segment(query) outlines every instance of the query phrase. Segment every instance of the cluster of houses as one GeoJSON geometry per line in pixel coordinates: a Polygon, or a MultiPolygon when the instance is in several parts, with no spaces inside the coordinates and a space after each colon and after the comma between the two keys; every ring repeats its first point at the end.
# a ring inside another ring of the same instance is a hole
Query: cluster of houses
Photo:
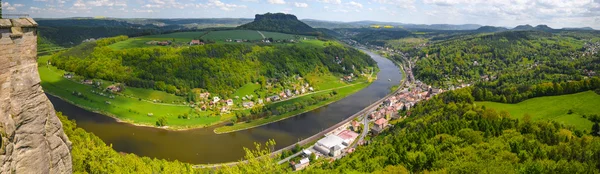
{"type": "Polygon", "coordinates": [[[408,110],[412,107],[418,102],[423,100],[427,100],[434,96],[443,92],[443,89],[433,88],[420,81],[416,81],[413,85],[407,86],[405,84],[404,88],[392,96],[383,101],[379,108],[368,115],[368,118],[374,122],[374,126],[370,130],[375,134],[379,134],[385,129],[388,124],[388,121],[394,118],[404,118],[408,116],[398,116],[398,110],[408,110]]]}
{"type": "Polygon", "coordinates": [[[205,45],[205,43],[199,40],[193,40],[189,42],[189,44],[190,46],[195,45],[205,45]]]}
{"type": "Polygon", "coordinates": [[[289,98],[294,96],[299,95],[305,94],[305,93],[314,91],[314,88],[312,87],[307,83],[303,85],[302,85],[298,88],[291,90],[293,89],[285,89],[281,92],[279,94],[270,96],[266,98],[266,102],[273,102],[289,98]]]}
{"type": "Polygon", "coordinates": [[[348,74],[350,75],[344,76],[339,80],[341,81],[345,81],[350,82],[354,81],[353,76],[354,78],[354,74],[352,73],[348,74]]]}
{"type": "Polygon", "coordinates": [[[592,43],[588,42],[583,45],[583,46],[585,50],[582,56],[591,55],[593,55],[599,52],[600,50],[600,42],[598,42],[592,43]]]}
{"type": "Polygon", "coordinates": [[[151,45],[156,45],[165,46],[170,45],[173,43],[170,41],[158,41],[152,40],[154,41],[150,41],[146,42],[146,44],[151,45]]]}
{"type": "Polygon", "coordinates": [[[353,131],[346,129],[345,130],[346,126],[342,126],[339,130],[335,130],[330,133],[323,138],[319,140],[310,148],[302,150],[302,158],[298,161],[300,162],[290,161],[291,166],[295,171],[303,169],[310,165],[310,161],[309,157],[314,153],[317,160],[319,156],[328,157],[332,157],[333,159],[340,158],[343,154],[352,153],[354,150],[354,148],[349,148],[350,145],[358,138],[359,134],[353,131]]]}

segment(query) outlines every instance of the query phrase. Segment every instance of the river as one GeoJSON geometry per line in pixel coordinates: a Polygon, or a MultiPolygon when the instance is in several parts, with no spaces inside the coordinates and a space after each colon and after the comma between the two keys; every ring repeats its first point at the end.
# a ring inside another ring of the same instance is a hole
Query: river
{"type": "Polygon", "coordinates": [[[71,119],[76,120],[78,126],[96,135],[108,144],[112,144],[114,149],[121,152],[132,153],[142,156],[200,164],[209,164],[238,161],[244,157],[243,147],[253,148],[255,142],[263,143],[272,138],[276,141],[276,150],[293,144],[304,138],[309,137],[347,118],[388,94],[391,87],[398,84],[401,79],[399,68],[391,61],[373,53],[365,51],[376,61],[380,69],[377,80],[366,88],[341,100],[320,108],[291,118],[250,129],[224,134],[215,134],[212,127],[182,131],[171,131],[155,128],[134,126],[129,124],[116,122],[113,118],[99,114],[87,111],[55,97],[48,95],[56,110],[62,112],[71,119]]]}

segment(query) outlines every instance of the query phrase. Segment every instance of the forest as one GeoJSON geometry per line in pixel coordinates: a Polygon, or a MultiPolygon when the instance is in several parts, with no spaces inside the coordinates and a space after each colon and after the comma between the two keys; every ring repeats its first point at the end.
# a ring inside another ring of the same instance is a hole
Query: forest
{"type": "Polygon", "coordinates": [[[237,27],[239,29],[244,29],[265,31],[278,32],[290,34],[309,35],[317,36],[322,34],[318,32],[318,31],[306,24],[299,20],[298,20],[296,16],[290,14],[276,13],[268,13],[261,15],[257,14],[254,21],[237,27]]]}
{"type": "Polygon", "coordinates": [[[554,95],[569,94],[594,89],[598,86],[598,79],[593,77],[600,68],[600,57],[597,53],[600,47],[600,39],[592,32],[581,31],[577,32],[567,32],[551,33],[536,31],[511,31],[497,33],[456,37],[445,41],[436,42],[420,51],[416,56],[421,57],[416,64],[415,77],[429,84],[444,87],[456,86],[462,83],[471,83],[475,85],[474,96],[477,100],[494,101],[508,103],[515,103],[532,97],[554,95]]]}
{"type": "MultiPolygon", "coordinates": [[[[527,114],[522,120],[513,119],[507,111],[498,111],[473,104],[474,98],[470,87],[454,91],[450,91],[419,104],[408,112],[400,111],[410,117],[397,124],[388,132],[375,138],[369,145],[358,147],[356,151],[350,155],[332,163],[326,163],[309,169],[305,173],[327,173],[372,172],[387,173],[392,172],[407,173],[411,172],[454,173],[598,173],[600,165],[600,139],[597,133],[585,131],[576,130],[556,122],[544,121],[533,122],[527,114]]],[[[598,131],[598,116],[588,117],[595,123],[594,130],[598,131]]]]}
{"type": "Polygon", "coordinates": [[[278,79],[299,75],[303,77],[309,73],[346,75],[351,73],[360,74],[360,70],[375,65],[375,61],[365,54],[355,49],[344,46],[333,41],[327,42],[322,46],[275,45],[271,46],[267,45],[262,46],[241,44],[210,44],[202,46],[198,46],[175,48],[169,47],[137,48],[121,50],[114,50],[105,46],[128,38],[124,36],[104,39],[94,42],[86,43],[52,56],[51,63],[61,69],[74,72],[87,78],[95,78],[124,83],[128,86],[155,89],[181,95],[185,95],[195,88],[201,88],[223,96],[227,96],[240,87],[248,83],[258,83],[264,86],[268,83],[286,83],[278,79]],[[336,57],[344,61],[336,62],[336,57]]]}

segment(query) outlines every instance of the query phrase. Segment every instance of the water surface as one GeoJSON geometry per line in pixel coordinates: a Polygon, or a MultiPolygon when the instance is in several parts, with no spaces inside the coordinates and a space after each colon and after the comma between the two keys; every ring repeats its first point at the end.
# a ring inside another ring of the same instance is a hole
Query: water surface
{"type": "Polygon", "coordinates": [[[177,160],[190,163],[200,164],[230,162],[240,160],[244,155],[243,147],[254,147],[254,142],[263,143],[270,139],[274,139],[277,144],[275,148],[279,149],[293,144],[304,138],[309,137],[347,118],[388,94],[392,86],[398,84],[401,79],[400,71],[391,61],[373,53],[367,52],[377,63],[380,69],[377,80],[369,86],[358,92],[341,100],[315,110],[290,118],[281,121],[250,129],[224,134],[217,134],[213,132],[214,127],[181,131],[171,131],[155,128],[134,126],[129,124],[117,122],[110,117],[87,111],[52,96],[48,96],[57,111],[62,112],[71,119],[76,120],[78,126],[98,136],[108,144],[112,144],[114,149],[121,152],[134,153],[138,155],[171,160],[177,160]]]}

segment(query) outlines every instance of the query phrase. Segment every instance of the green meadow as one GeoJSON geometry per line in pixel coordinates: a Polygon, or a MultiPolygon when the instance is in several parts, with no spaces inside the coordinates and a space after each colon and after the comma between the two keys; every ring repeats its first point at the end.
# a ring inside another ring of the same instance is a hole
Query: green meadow
{"type": "Polygon", "coordinates": [[[516,104],[508,104],[492,102],[475,102],[479,105],[483,105],[487,108],[492,108],[498,111],[505,110],[509,112],[513,118],[522,118],[526,113],[532,116],[533,120],[549,120],[554,121],[575,127],[577,129],[590,131],[593,123],[587,119],[582,117],[583,115],[600,114],[600,95],[599,95],[592,91],[566,95],[541,97],[526,100],[516,104]],[[570,109],[573,113],[569,114],[570,109]]]}
{"type": "MultiPolygon", "coordinates": [[[[46,65],[46,61],[50,58],[47,56],[43,56],[38,59],[38,68],[41,80],[41,84],[45,92],[49,93],[64,99],[69,102],[88,110],[112,116],[122,121],[140,125],[154,126],[158,118],[162,116],[167,117],[169,129],[182,129],[207,126],[218,123],[227,116],[210,116],[210,111],[204,111],[197,117],[193,117],[189,119],[179,119],[177,116],[192,112],[192,108],[186,105],[167,103],[154,103],[148,100],[155,98],[168,101],[171,100],[180,100],[179,97],[159,91],[135,88],[126,88],[124,93],[139,96],[140,98],[123,95],[115,95],[114,99],[93,93],[92,90],[98,91],[98,89],[62,77],[64,71],[60,70],[55,67],[46,65]],[[72,94],[74,92],[81,93],[84,97],[79,97],[72,94]],[[152,112],[153,116],[147,114],[152,112]],[[140,97],[148,97],[143,99],[140,97]]],[[[105,82],[104,86],[110,85],[105,82]]]]}
{"type": "MultiPolygon", "coordinates": [[[[236,43],[234,42],[224,42],[228,39],[239,39],[255,41],[258,40],[262,40],[263,38],[257,31],[253,30],[222,30],[220,31],[209,31],[187,32],[180,32],[165,34],[144,36],[140,37],[130,38],[124,41],[118,42],[109,46],[111,48],[117,50],[132,48],[157,47],[162,47],[157,45],[150,45],[145,43],[151,41],[171,41],[177,45],[185,45],[194,39],[198,39],[209,40],[214,41],[218,43],[236,43]]],[[[289,34],[280,33],[274,32],[269,32],[261,31],[265,36],[267,38],[272,38],[276,40],[287,39],[294,39],[297,37],[311,39],[315,39],[315,36],[300,36],[289,34]]]]}
{"type": "MultiPolygon", "coordinates": [[[[297,110],[279,115],[272,116],[250,121],[251,122],[243,122],[232,125],[230,125],[219,127],[214,130],[215,133],[219,134],[238,131],[248,129],[270,123],[278,121],[298,115],[303,113],[308,112],[321,107],[342,99],[370,85],[371,84],[364,81],[362,83],[358,83],[335,89],[338,94],[328,100],[322,101],[314,105],[308,106],[303,109],[297,110]]],[[[302,96],[280,102],[274,103],[270,106],[275,108],[282,105],[298,102],[309,99],[314,95],[325,93],[332,91],[331,90],[324,90],[320,91],[307,95],[302,96]]]]}

